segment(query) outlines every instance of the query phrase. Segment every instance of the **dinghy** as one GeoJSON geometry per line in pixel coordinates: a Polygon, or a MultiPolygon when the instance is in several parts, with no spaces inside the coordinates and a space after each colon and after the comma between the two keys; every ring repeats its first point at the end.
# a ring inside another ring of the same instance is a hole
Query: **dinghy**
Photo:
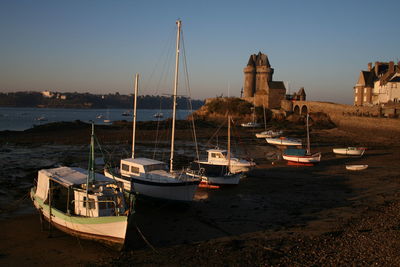
{"type": "Polygon", "coordinates": [[[346,168],[347,170],[356,171],[364,170],[368,168],[368,165],[363,165],[359,164],[361,165],[346,165],[346,168]]]}

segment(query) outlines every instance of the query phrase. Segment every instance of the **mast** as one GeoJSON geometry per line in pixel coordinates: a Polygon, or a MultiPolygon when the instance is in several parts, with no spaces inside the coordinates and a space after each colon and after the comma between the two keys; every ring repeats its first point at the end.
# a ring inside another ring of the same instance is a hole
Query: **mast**
{"type": "Polygon", "coordinates": [[[266,117],[265,102],[265,96],[263,96],[263,108],[264,122],[264,128],[265,132],[267,127],[266,126],[266,117]]]}
{"type": "Polygon", "coordinates": [[[226,171],[230,172],[231,159],[231,155],[230,148],[231,147],[230,138],[231,133],[230,128],[230,116],[228,116],[228,143],[227,147],[228,151],[227,150],[228,166],[228,170],[226,171]]]}
{"type": "Polygon", "coordinates": [[[137,103],[138,87],[139,79],[139,75],[138,72],[135,76],[135,82],[134,95],[134,99],[133,118],[133,124],[132,145],[132,156],[131,154],[132,159],[134,158],[135,146],[136,125],[137,111],[137,103]]]}
{"type": "Polygon", "coordinates": [[[88,216],[89,198],[89,185],[90,183],[94,183],[95,179],[94,164],[94,123],[92,122],[91,140],[90,145],[89,162],[87,179],[86,188],[86,216],[88,216]]]}
{"type": "Polygon", "coordinates": [[[180,40],[181,22],[182,21],[178,20],[176,21],[177,27],[176,50],[175,72],[174,84],[173,97],[173,111],[172,124],[171,145],[170,166],[170,172],[173,172],[173,168],[174,150],[175,127],[176,113],[176,106],[177,94],[178,82],[179,62],[179,56],[180,40]]]}
{"type": "Polygon", "coordinates": [[[306,125],[307,127],[307,154],[310,154],[310,143],[309,128],[309,114],[307,113],[306,125]]]}

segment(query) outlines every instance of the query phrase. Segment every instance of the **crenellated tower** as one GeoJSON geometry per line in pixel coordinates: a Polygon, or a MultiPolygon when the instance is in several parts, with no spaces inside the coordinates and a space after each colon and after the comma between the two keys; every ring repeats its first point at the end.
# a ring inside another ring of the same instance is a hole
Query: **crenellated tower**
{"type": "Polygon", "coordinates": [[[254,54],[250,56],[249,60],[246,67],[244,69],[244,83],[243,87],[244,93],[243,98],[254,103],[256,106],[263,105],[272,108],[276,108],[280,106],[280,101],[284,98],[286,91],[284,84],[280,81],[273,81],[274,70],[271,66],[269,61],[267,55],[260,52],[258,54],[254,54]]]}

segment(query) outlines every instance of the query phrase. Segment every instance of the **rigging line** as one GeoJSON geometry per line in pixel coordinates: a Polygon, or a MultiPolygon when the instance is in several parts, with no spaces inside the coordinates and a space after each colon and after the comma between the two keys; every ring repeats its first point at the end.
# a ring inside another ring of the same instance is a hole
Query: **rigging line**
{"type": "Polygon", "coordinates": [[[184,35],[183,31],[181,32],[183,55],[183,62],[187,88],[189,97],[188,98],[188,102],[190,110],[192,116],[191,121],[192,130],[192,134],[193,140],[194,138],[196,152],[197,160],[199,160],[199,152],[197,140],[196,130],[195,126],[195,122],[193,114],[193,108],[191,100],[191,90],[189,81],[189,77],[187,64],[186,51],[184,39],[184,35]]]}
{"type": "MultiPolygon", "coordinates": [[[[165,49],[162,49],[160,54],[158,58],[157,56],[155,67],[153,68],[149,78],[148,81],[151,81],[156,72],[158,68],[158,63],[163,61],[158,59],[163,57],[163,55],[168,55],[166,51],[170,50],[169,45],[170,47],[170,43],[173,43],[173,36],[172,34],[168,34],[168,37],[163,46],[161,46],[165,49]]],[[[146,78],[142,84],[143,89],[146,90],[149,84],[147,83],[146,82],[146,78]]]]}
{"type": "Polygon", "coordinates": [[[223,121],[217,129],[216,131],[209,139],[206,143],[206,146],[208,146],[211,142],[214,137],[218,134],[221,129],[225,124],[225,121],[223,121]]]}
{"type": "Polygon", "coordinates": [[[155,248],[147,239],[143,234],[140,229],[137,225],[136,223],[135,226],[138,232],[147,245],[155,252],[158,254],[160,254],[155,248]]]}

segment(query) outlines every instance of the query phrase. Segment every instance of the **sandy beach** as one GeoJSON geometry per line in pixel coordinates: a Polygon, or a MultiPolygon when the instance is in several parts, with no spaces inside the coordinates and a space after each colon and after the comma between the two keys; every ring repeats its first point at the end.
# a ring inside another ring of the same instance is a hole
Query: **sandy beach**
{"type": "MultiPolygon", "coordinates": [[[[75,265],[196,266],[269,266],[350,265],[400,265],[399,217],[400,205],[399,196],[400,182],[399,145],[389,139],[372,139],[373,133],[344,132],[336,128],[312,131],[313,151],[320,151],[323,155],[321,163],[313,167],[289,166],[283,161],[274,159],[279,150],[254,137],[254,130],[241,131],[238,153],[253,157],[258,167],[242,179],[239,185],[217,189],[199,189],[196,195],[196,201],[189,205],[139,198],[136,205],[135,223],[128,231],[126,249],[122,252],[113,251],[96,243],[78,239],[53,229],[51,238],[45,224],[41,227],[39,217],[34,210],[27,194],[38,169],[64,164],[85,166],[88,153],[84,129],[73,128],[64,131],[50,130],[41,133],[37,132],[12,134],[2,133],[2,139],[8,141],[1,144],[1,221],[0,264],[6,266],[37,265],[45,266],[58,264],[75,265]],[[332,153],[332,147],[344,147],[350,145],[365,146],[369,148],[362,158],[338,157],[332,153]],[[345,169],[345,164],[368,164],[370,168],[359,172],[352,172],[345,169]]],[[[129,151],[129,128],[105,128],[99,129],[99,139],[108,136],[105,149],[121,156],[124,150],[129,151]],[[118,145],[111,142],[118,139],[118,145]]],[[[194,152],[190,147],[190,134],[181,128],[178,134],[180,158],[184,160],[193,156],[194,152]]],[[[149,141],[155,132],[148,129],[139,133],[139,147],[151,154],[149,141]]],[[[211,129],[199,128],[199,143],[206,143],[211,129]]]]}

